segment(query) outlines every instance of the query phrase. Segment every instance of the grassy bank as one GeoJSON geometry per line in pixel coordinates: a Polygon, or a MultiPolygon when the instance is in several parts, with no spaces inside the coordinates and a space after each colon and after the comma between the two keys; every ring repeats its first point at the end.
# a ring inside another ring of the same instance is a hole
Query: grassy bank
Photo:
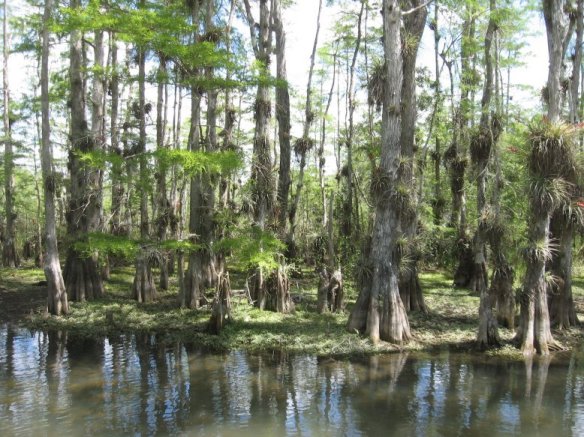
{"type": "MultiPolygon", "coordinates": [[[[211,309],[192,310],[176,308],[177,285],[172,283],[170,290],[159,294],[158,302],[140,305],[131,299],[130,292],[133,272],[131,268],[114,270],[106,286],[108,294],[99,301],[71,304],[70,314],[65,317],[47,317],[44,308],[46,293],[45,287],[37,283],[43,279],[43,271],[32,268],[15,270],[0,270],[4,288],[0,293],[0,306],[4,308],[0,321],[15,321],[32,329],[50,329],[67,330],[72,334],[86,336],[101,336],[121,332],[146,332],[156,334],[160,340],[193,342],[216,350],[241,349],[256,351],[282,349],[292,352],[335,356],[365,354],[402,350],[432,350],[445,348],[471,351],[476,333],[479,299],[467,290],[451,288],[452,280],[441,272],[426,272],[420,276],[429,313],[410,313],[410,322],[415,339],[403,347],[382,343],[374,346],[367,338],[346,331],[347,314],[356,297],[356,292],[349,284],[347,311],[343,314],[330,314],[320,315],[316,313],[316,278],[310,277],[292,282],[293,294],[298,302],[294,314],[286,315],[258,310],[249,306],[243,296],[234,298],[232,312],[233,320],[218,337],[205,332],[211,309]]],[[[568,348],[575,346],[584,338],[580,329],[574,329],[567,332],[556,332],[555,336],[568,348]]],[[[514,356],[518,352],[510,344],[513,334],[511,330],[501,328],[500,333],[505,345],[494,354],[514,356]]],[[[574,290],[580,319],[584,321],[584,280],[576,278],[574,290]]],[[[242,287],[243,277],[233,279],[234,288],[242,287]]]]}

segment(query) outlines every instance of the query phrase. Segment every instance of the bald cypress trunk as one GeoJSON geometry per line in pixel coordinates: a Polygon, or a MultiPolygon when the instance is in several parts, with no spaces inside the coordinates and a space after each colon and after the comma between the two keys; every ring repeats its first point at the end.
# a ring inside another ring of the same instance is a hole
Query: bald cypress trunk
{"type": "Polygon", "coordinates": [[[472,45],[474,37],[475,18],[473,12],[473,6],[466,4],[465,9],[465,19],[462,26],[462,35],[460,57],[461,61],[460,86],[460,103],[454,121],[455,131],[452,145],[445,153],[445,159],[449,168],[452,199],[451,225],[457,229],[457,250],[458,264],[454,276],[454,285],[460,287],[469,286],[472,279],[474,266],[472,244],[468,235],[466,216],[465,176],[468,163],[468,134],[470,125],[472,101],[470,97],[473,77],[472,62],[472,45]]]}
{"type": "MultiPolygon", "coordinates": [[[[167,174],[167,164],[162,160],[158,160],[157,171],[155,174],[158,215],[156,222],[156,237],[159,242],[163,242],[166,238],[171,216],[170,205],[167,194],[167,186],[166,182],[167,174]]],[[[156,140],[156,144],[157,150],[164,150],[166,147],[165,143],[166,113],[167,102],[165,98],[167,67],[166,65],[167,61],[163,54],[159,54],[159,73],[160,77],[157,92],[156,140]]],[[[169,278],[167,259],[168,261],[168,251],[162,251],[159,263],[160,271],[160,288],[167,291],[169,278]]]]}
{"type": "MultiPolygon", "coordinates": [[[[262,83],[258,85],[254,107],[255,128],[253,143],[253,155],[251,177],[253,188],[252,194],[254,207],[253,212],[254,226],[262,232],[268,230],[270,225],[274,222],[274,184],[270,152],[269,121],[271,114],[271,106],[270,89],[267,84],[262,83]]],[[[268,274],[259,266],[255,271],[251,289],[251,297],[257,307],[261,309],[268,309],[285,313],[293,311],[294,305],[291,299],[289,284],[285,271],[281,268],[268,274]]],[[[259,22],[259,32],[256,32],[256,24],[252,14],[249,0],[245,0],[245,6],[255,58],[261,67],[263,74],[268,74],[271,59],[272,43],[270,27],[270,9],[268,0],[259,0],[260,17],[259,22]]]]}
{"type": "MultiPolygon", "coordinates": [[[[140,239],[145,242],[149,239],[150,234],[150,230],[148,206],[148,170],[146,153],[146,109],[145,82],[146,78],[145,65],[146,51],[144,47],[138,47],[138,93],[139,99],[138,103],[139,129],[138,147],[139,159],[140,225],[140,239]]],[[[136,258],[135,267],[135,274],[133,284],[133,298],[139,302],[150,302],[157,298],[157,293],[153,278],[151,267],[152,259],[152,255],[150,249],[145,246],[142,246],[136,258]]],[[[140,8],[145,8],[145,0],[140,0],[140,8]]]]}
{"type": "MultiPolygon", "coordinates": [[[[572,291],[572,276],[573,248],[575,229],[575,219],[571,213],[570,208],[563,208],[552,215],[550,226],[552,238],[558,243],[558,250],[553,254],[549,267],[553,277],[557,278],[555,282],[549,286],[548,294],[551,325],[561,329],[566,329],[578,325],[578,321],[572,291]]],[[[584,30],[584,0],[578,0],[576,18],[576,41],[574,49],[572,74],[570,81],[569,119],[570,123],[575,124],[579,121],[578,109],[579,91],[582,57],[582,45],[584,30]]],[[[578,177],[570,178],[570,182],[577,188],[579,182],[578,177]]],[[[579,194],[574,189],[569,202],[573,202],[579,194]]]]}
{"type": "Polygon", "coordinates": [[[493,54],[493,42],[496,26],[494,15],[496,11],[496,0],[490,0],[490,16],[485,38],[484,48],[485,52],[485,81],[481,105],[482,110],[479,129],[473,136],[471,140],[471,157],[475,168],[477,183],[477,210],[478,220],[473,249],[474,261],[473,276],[474,288],[480,295],[479,316],[479,326],[477,336],[478,347],[484,349],[499,345],[499,340],[497,320],[493,313],[494,299],[488,287],[488,276],[486,260],[487,223],[489,212],[486,196],[487,175],[492,151],[498,140],[501,130],[500,123],[496,117],[491,117],[490,112],[494,81],[493,54]]]}
{"type": "Polygon", "coordinates": [[[289,209],[288,205],[291,182],[290,168],[291,162],[291,139],[290,132],[291,128],[290,115],[290,107],[289,86],[287,80],[286,55],[286,34],[283,26],[282,19],[281,4],[280,0],[276,0],[274,3],[273,24],[276,40],[275,46],[277,67],[276,67],[278,83],[276,87],[276,116],[278,124],[278,136],[280,152],[279,173],[277,191],[277,219],[281,234],[285,232],[286,225],[289,209]]]}
{"type": "Polygon", "coordinates": [[[49,77],[49,32],[48,28],[53,8],[53,0],[46,0],[44,7],[42,35],[41,72],[41,103],[42,131],[41,154],[41,165],[43,177],[45,212],[45,223],[44,227],[46,246],[46,253],[44,257],[44,269],[47,282],[48,298],[48,312],[53,315],[66,314],[69,310],[66,290],[60,266],[56,230],[55,195],[55,178],[53,171],[50,137],[49,77]]]}
{"type": "Polygon", "coordinates": [[[408,318],[398,289],[399,263],[399,251],[398,244],[400,219],[399,214],[403,199],[398,189],[401,149],[400,144],[402,124],[402,113],[400,107],[402,95],[403,67],[401,36],[401,23],[402,19],[400,5],[396,0],[384,0],[383,6],[384,78],[381,158],[379,167],[374,172],[371,190],[374,194],[375,214],[371,244],[371,249],[368,259],[372,272],[370,281],[363,281],[359,297],[352,311],[348,328],[361,330],[365,324],[365,331],[374,343],[381,339],[395,343],[407,342],[411,337],[408,318]]]}
{"type": "MultiPolygon", "coordinates": [[[[408,49],[403,52],[403,80],[401,101],[402,113],[402,123],[400,143],[403,164],[399,176],[399,182],[408,198],[400,212],[401,229],[408,243],[404,250],[409,262],[400,268],[399,283],[400,296],[407,311],[426,311],[426,308],[418,275],[418,253],[415,242],[418,229],[418,204],[415,173],[415,128],[417,115],[416,96],[416,61],[419,45],[425,26],[427,10],[424,6],[403,17],[404,25],[404,34],[402,39],[408,41],[408,49]]],[[[415,8],[421,5],[422,1],[412,0],[406,3],[408,9],[415,8]]]]}
{"type": "Polygon", "coordinates": [[[572,221],[572,217],[566,217],[562,210],[558,210],[552,217],[550,225],[552,237],[557,241],[557,252],[553,254],[553,258],[549,264],[549,269],[555,281],[548,285],[549,312],[551,325],[561,329],[568,329],[579,324],[576,312],[572,289],[572,276],[573,246],[575,226],[572,221]]]}
{"type": "Polygon", "coordinates": [[[546,355],[559,346],[552,336],[548,308],[545,269],[550,253],[550,220],[552,212],[559,206],[557,202],[549,202],[557,197],[550,198],[545,191],[550,182],[562,175],[562,171],[569,157],[566,153],[564,138],[557,140],[548,137],[548,129],[559,122],[562,96],[561,81],[562,62],[564,57],[565,43],[568,33],[568,23],[564,10],[565,0],[543,0],[543,10],[547,34],[549,61],[547,87],[547,118],[541,125],[532,127],[529,167],[530,174],[534,179],[533,187],[541,189],[530,192],[530,212],[528,225],[529,233],[529,247],[526,253],[526,272],[522,287],[520,324],[516,337],[524,355],[532,355],[536,350],[539,354],[546,355]]]}
{"type": "MultiPolygon", "coordinates": [[[[70,96],[71,109],[70,136],[71,148],[69,153],[70,187],[70,202],[67,214],[68,234],[71,239],[66,261],[64,278],[69,299],[76,301],[91,300],[103,296],[104,289],[96,253],[85,254],[74,248],[74,243],[88,243],[87,234],[100,230],[101,208],[101,171],[81,161],[79,154],[100,151],[104,145],[103,132],[103,80],[101,76],[104,64],[103,51],[103,32],[95,31],[94,55],[96,70],[94,74],[91,100],[92,108],[92,131],[88,129],[85,113],[84,65],[81,32],[73,30],[70,36],[70,96]]],[[[71,0],[71,8],[80,8],[80,0],[71,0]]]]}

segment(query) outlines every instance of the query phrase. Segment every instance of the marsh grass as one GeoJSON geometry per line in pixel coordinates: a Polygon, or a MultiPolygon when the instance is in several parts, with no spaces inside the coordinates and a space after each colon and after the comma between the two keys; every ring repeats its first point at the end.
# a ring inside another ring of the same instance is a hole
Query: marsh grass
{"type": "MultiPolygon", "coordinates": [[[[232,319],[218,336],[207,333],[207,324],[211,314],[210,305],[199,310],[177,308],[177,284],[171,280],[169,290],[160,293],[157,302],[140,304],[131,299],[133,267],[112,270],[105,297],[97,301],[79,303],[73,302],[69,314],[64,317],[49,317],[43,309],[44,302],[37,302],[33,312],[22,321],[30,329],[66,330],[78,336],[94,337],[129,332],[156,334],[159,340],[191,342],[216,351],[239,349],[255,352],[282,350],[293,353],[307,353],[322,356],[351,356],[403,350],[422,351],[444,350],[473,351],[477,327],[479,298],[469,290],[452,287],[452,279],[441,272],[426,272],[420,276],[428,313],[413,312],[408,315],[415,340],[403,346],[384,343],[373,345],[367,337],[346,331],[348,314],[357,294],[352,283],[346,280],[348,304],[344,313],[319,315],[316,310],[317,298],[316,288],[317,278],[309,271],[303,272],[302,278],[292,279],[291,292],[296,301],[296,311],[290,315],[258,310],[249,305],[243,293],[236,293],[232,302],[232,319]]],[[[43,271],[33,268],[2,271],[3,286],[15,293],[26,293],[37,282],[43,279],[43,271]]],[[[503,347],[487,354],[515,359],[521,356],[511,344],[514,331],[500,327],[503,347]]],[[[583,337],[579,327],[563,332],[553,332],[557,339],[569,348],[582,342],[583,337]]],[[[581,321],[584,313],[584,278],[574,278],[574,296],[581,321]]],[[[243,289],[245,285],[245,274],[236,274],[232,275],[233,289],[243,289]]]]}

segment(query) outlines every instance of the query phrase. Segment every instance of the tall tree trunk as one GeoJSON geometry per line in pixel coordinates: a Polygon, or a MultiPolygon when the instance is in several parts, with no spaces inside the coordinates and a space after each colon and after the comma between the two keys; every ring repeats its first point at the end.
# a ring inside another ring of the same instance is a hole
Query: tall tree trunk
{"type": "Polygon", "coordinates": [[[401,230],[408,242],[405,252],[408,262],[400,268],[399,283],[400,296],[406,310],[426,311],[426,308],[418,275],[418,255],[415,240],[418,229],[418,203],[414,168],[415,160],[414,146],[415,140],[415,128],[417,115],[416,94],[416,61],[419,44],[425,27],[427,12],[426,6],[416,9],[422,5],[422,0],[412,0],[407,3],[408,9],[415,9],[414,11],[404,16],[404,34],[402,38],[408,42],[408,49],[403,52],[403,79],[401,99],[401,109],[402,113],[400,142],[401,146],[402,163],[399,174],[399,183],[402,190],[406,193],[400,213],[401,230]]]}
{"type": "Polygon", "coordinates": [[[372,276],[369,287],[361,289],[358,300],[352,311],[348,329],[361,329],[365,323],[368,336],[376,343],[380,339],[396,343],[407,342],[411,336],[407,314],[400,297],[398,286],[398,240],[400,197],[397,187],[401,149],[400,145],[402,122],[402,115],[399,109],[402,95],[403,67],[401,36],[401,11],[399,3],[395,0],[384,0],[382,12],[383,16],[384,68],[384,87],[381,158],[380,165],[372,182],[372,191],[375,196],[375,215],[369,260],[371,265],[372,276]]]}
{"type": "Polygon", "coordinates": [[[353,167],[353,150],[354,128],[354,112],[356,108],[355,98],[356,99],[354,87],[356,63],[360,48],[362,36],[362,23],[363,13],[366,5],[366,1],[362,0],[360,10],[358,15],[357,32],[351,64],[349,70],[349,79],[347,92],[348,122],[346,137],[347,159],[346,165],[342,170],[346,180],[346,191],[343,203],[342,218],[340,223],[342,235],[348,239],[348,243],[343,253],[346,257],[349,247],[353,247],[351,239],[354,229],[354,196],[355,185],[353,167]]]}
{"type": "MultiPolygon", "coordinates": [[[[304,176],[307,154],[314,145],[314,141],[310,136],[310,131],[315,115],[312,110],[312,80],[319,34],[320,32],[320,21],[322,6],[322,0],[320,0],[317,18],[316,31],[310,59],[310,63],[307,87],[305,107],[305,116],[302,137],[297,140],[295,146],[295,152],[296,156],[300,156],[300,166],[297,184],[294,196],[294,200],[289,212],[290,227],[287,238],[288,249],[291,258],[296,258],[296,249],[295,234],[297,223],[297,211],[299,206],[304,180],[304,176]]],[[[279,0],[276,0],[276,4],[279,4],[279,0]]],[[[281,17],[277,18],[280,22],[281,17]]]]}
{"type": "Polygon", "coordinates": [[[288,203],[291,180],[290,170],[291,160],[291,139],[290,132],[291,128],[290,115],[290,106],[289,87],[287,79],[286,56],[286,35],[282,21],[282,8],[280,0],[274,0],[273,5],[273,23],[276,39],[276,43],[275,47],[277,64],[276,68],[278,83],[276,87],[276,117],[278,124],[278,135],[280,152],[279,155],[279,171],[277,191],[277,220],[280,233],[284,236],[289,209],[288,203]]]}
{"type": "Polygon", "coordinates": [[[9,45],[7,1],[4,0],[3,9],[3,102],[4,156],[5,202],[6,224],[2,252],[2,257],[3,265],[10,268],[18,267],[20,262],[16,248],[16,236],[15,223],[17,215],[14,210],[14,199],[13,174],[14,162],[13,145],[11,136],[10,117],[10,107],[8,70],[9,58],[9,45]]]}
{"type": "MultiPolygon", "coordinates": [[[[185,275],[184,281],[185,291],[181,305],[190,308],[199,308],[203,294],[202,260],[200,254],[193,252],[189,253],[189,260],[188,269],[185,275]]],[[[190,179],[189,222],[188,226],[191,242],[196,243],[201,231],[202,220],[201,216],[203,188],[201,175],[193,175],[190,179]]],[[[201,135],[200,130],[202,93],[198,86],[191,86],[191,116],[188,143],[190,151],[201,151],[201,135]]],[[[191,13],[194,29],[194,38],[197,38],[199,31],[199,14],[201,6],[200,2],[194,2],[192,8],[191,13]]],[[[195,76],[200,75],[200,71],[197,69],[190,73],[195,76]]]]}
{"type": "MultiPolygon", "coordinates": [[[[139,157],[139,164],[140,204],[140,239],[147,242],[149,236],[148,189],[148,166],[146,154],[146,135],[145,66],[146,49],[141,46],[138,49],[138,61],[139,129],[138,149],[139,157]]],[[[151,252],[147,247],[142,246],[136,258],[135,269],[135,274],[133,284],[133,298],[139,302],[150,302],[157,298],[157,293],[152,274],[151,265],[151,252]]],[[[141,0],[139,6],[141,10],[145,7],[145,0],[141,0]]]]}
{"type": "Polygon", "coordinates": [[[560,209],[553,214],[550,225],[552,237],[558,241],[557,253],[554,253],[549,266],[550,271],[555,280],[548,288],[549,309],[551,325],[561,329],[567,329],[579,325],[572,290],[572,272],[574,229],[574,224],[571,216],[566,217],[564,212],[560,209]]]}
{"type": "MultiPolygon", "coordinates": [[[[572,292],[572,261],[573,255],[572,250],[574,238],[574,221],[569,208],[562,208],[554,213],[551,218],[550,228],[552,236],[558,243],[558,250],[552,254],[552,259],[549,265],[553,277],[557,278],[554,284],[550,287],[549,300],[549,309],[552,326],[556,326],[560,329],[567,329],[578,324],[572,292]]],[[[580,73],[582,58],[582,48],[584,28],[584,0],[578,0],[577,4],[576,25],[576,43],[574,49],[572,75],[570,79],[570,110],[569,115],[570,123],[575,124],[579,121],[578,107],[579,97],[580,73]]],[[[577,178],[570,181],[575,187],[579,184],[577,178]]],[[[570,202],[575,200],[573,195],[570,202]]]]}
{"type": "MultiPolygon", "coordinates": [[[[110,131],[111,151],[120,158],[124,155],[120,147],[120,137],[118,121],[120,98],[120,89],[118,65],[118,49],[115,33],[110,33],[111,55],[111,62],[112,74],[109,88],[111,92],[111,108],[110,131]]],[[[122,207],[124,196],[124,185],[122,179],[122,165],[114,160],[111,172],[112,185],[111,218],[110,232],[114,235],[121,235],[122,221],[122,207]]]]}
{"type": "Polygon", "coordinates": [[[461,60],[460,86],[461,90],[460,104],[454,122],[455,129],[453,144],[445,153],[445,158],[448,162],[449,167],[452,198],[452,208],[451,225],[457,229],[457,246],[458,264],[454,276],[454,284],[459,287],[465,287],[469,285],[473,276],[474,261],[473,257],[472,244],[468,236],[466,218],[466,201],[464,183],[467,164],[467,153],[468,134],[472,111],[471,112],[472,101],[470,97],[473,80],[472,57],[475,21],[473,6],[466,4],[465,9],[465,18],[463,26],[460,56],[461,60]]]}
{"type": "MultiPolygon", "coordinates": [[[[433,218],[434,225],[441,225],[445,203],[444,197],[442,193],[441,182],[441,164],[442,160],[441,151],[441,138],[436,128],[435,137],[435,149],[432,158],[434,166],[434,199],[432,200],[433,218]]],[[[435,105],[432,117],[436,117],[443,100],[441,90],[441,83],[440,78],[441,72],[439,64],[440,54],[439,45],[440,37],[438,20],[439,18],[439,0],[434,0],[434,15],[432,23],[433,24],[434,40],[435,81],[434,79],[435,93],[435,105]]]]}
{"type": "MultiPolygon", "coordinates": [[[[524,354],[531,355],[536,351],[543,355],[548,355],[550,350],[559,347],[551,335],[545,275],[545,264],[548,259],[549,245],[550,217],[557,205],[546,202],[547,196],[541,196],[537,193],[530,193],[529,246],[526,258],[526,272],[522,287],[520,324],[516,337],[524,354]]],[[[559,122],[561,107],[561,72],[564,55],[565,40],[568,34],[567,18],[564,11],[565,0],[543,0],[543,10],[547,34],[549,61],[547,87],[547,123],[552,124],[559,122]]],[[[540,152],[541,144],[536,137],[532,142],[529,160],[531,177],[550,182],[558,176],[558,167],[563,166],[559,161],[566,158],[555,149],[549,156],[540,152]]]]}
{"type": "MultiPolygon", "coordinates": [[[[170,219],[170,204],[167,195],[167,187],[166,183],[167,173],[167,165],[163,159],[158,162],[157,171],[155,175],[157,186],[156,191],[158,211],[156,235],[158,241],[163,242],[166,238],[167,231],[170,219]]],[[[165,141],[165,115],[167,102],[165,95],[167,69],[165,56],[159,53],[159,73],[160,77],[157,92],[156,140],[156,144],[157,150],[162,150],[166,148],[165,141]]],[[[162,250],[159,262],[160,272],[160,289],[164,290],[168,290],[168,253],[162,250]]]]}
{"type": "MultiPolygon", "coordinates": [[[[270,152],[269,123],[271,107],[270,94],[270,87],[263,83],[259,83],[257,90],[254,108],[255,128],[253,144],[253,156],[251,176],[253,187],[254,219],[254,225],[262,232],[266,230],[273,219],[274,204],[274,185],[270,152]]],[[[280,267],[268,277],[260,266],[255,272],[254,279],[251,289],[251,296],[257,307],[286,313],[292,311],[294,307],[289,291],[289,283],[284,272],[280,267]]],[[[264,75],[268,75],[272,45],[270,26],[270,9],[268,5],[268,0],[259,0],[260,17],[258,34],[256,31],[256,24],[253,18],[249,0],[244,0],[245,6],[255,58],[258,62],[264,75]]]]}
{"type": "Polygon", "coordinates": [[[49,32],[48,28],[53,9],[53,0],[46,0],[44,7],[42,34],[41,72],[41,102],[42,124],[41,163],[44,184],[45,226],[46,253],[44,257],[44,271],[47,282],[48,298],[48,312],[53,315],[66,314],[69,309],[66,290],[60,266],[57,241],[55,203],[55,189],[56,183],[53,171],[52,156],[50,138],[49,76],[49,32]]]}
{"type": "MultiPolygon", "coordinates": [[[[79,153],[87,153],[100,150],[103,145],[101,124],[104,118],[101,112],[103,97],[103,83],[101,78],[103,67],[103,34],[99,31],[95,33],[95,72],[92,97],[93,120],[92,133],[88,130],[85,112],[85,96],[83,68],[82,34],[77,30],[72,30],[70,37],[70,86],[71,120],[70,133],[71,149],[69,153],[70,187],[70,202],[67,214],[68,233],[72,240],[67,255],[64,278],[69,299],[76,301],[90,300],[101,297],[104,292],[103,284],[96,253],[85,255],[79,252],[74,246],[75,242],[88,243],[87,234],[99,230],[101,210],[101,171],[80,161],[79,153]]],[[[71,0],[70,7],[75,9],[80,7],[80,0],[71,0]]]]}
{"type": "MultiPolygon", "coordinates": [[[[203,286],[207,288],[215,287],[217,285],[218,273],[215,254],[212,251],[213,243],[215,239],[215,190],[217,181],[216,178],[207,174],[202,174],[202,189],[201,208],[199,213],[201,216],[200,241],[203,245],[203,249],[194,254],[201,257],[202,275],[203,286]]],[[[218,148],[217,129],[217,111],[218,91],[213,88],[207,89],[207,107],[206,116],[207,132],[205,144],[206,151],[211,153],[216,152],[218,148]]],[[[214,1],[208,1],[206,6],[205,32],[210,35],[214,32],[213,25],[214,1]]],[[[213,81],[214,71],[212,67],[204,69],[206,78],[210,83],[213,81]]]]}
{"type": "Polygon", "coordinates": [[[478,221],[473,250],[474,260],[473,276],[474,288],[480,295],[479,316],[479,324],[477,336],[477,341],[479,348],[484,349],[499,345],[499,340],[497,320],[492,311],[494,301],[488,286],[488,276],[486,260],[486,224],[488,219],[489,207],[486,200],[486,191],[487,173],[492,151],[498,140],[501,130],[500,121],[495,117],[490,117],[491,103],[494,83],[493,53],[493,41],[497,25],[494,16],[497,11],[496,0],[490,0],[490,15],[484,43],[485,57],[485,81],[481,105],[481,114],[479,130],[475,134],[471,140],[471,157],[475,167],[477,183],[477,205],[478,221]]]}

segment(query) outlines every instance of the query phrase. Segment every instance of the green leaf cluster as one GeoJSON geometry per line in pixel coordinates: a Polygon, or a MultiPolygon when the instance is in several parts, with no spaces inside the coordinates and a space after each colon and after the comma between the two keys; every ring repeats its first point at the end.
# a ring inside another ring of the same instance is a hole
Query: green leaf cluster
{"type": "Polygon", "coordinates": [[[226,175],[234,172],[242,167],[243,163],[242,156],[238,153],[233,151],[211,152],[193,151],[170,149],[159,149],[152,153],[159,161],[163,165],[181,165],[186,173],[191,175],[200,173],[226,175]]]}
{"type": "Polygon", "coordinates": [[[270,272],[278,268],[279,264],[278,259],[286,245],[271,232],[262,230],[256,226],[250,228],[241,230],[238,235],[231,238],[225,238],[216,244],[216,249],[231,253],[233,258],[245,268],[258,268],[270,272]]]}

